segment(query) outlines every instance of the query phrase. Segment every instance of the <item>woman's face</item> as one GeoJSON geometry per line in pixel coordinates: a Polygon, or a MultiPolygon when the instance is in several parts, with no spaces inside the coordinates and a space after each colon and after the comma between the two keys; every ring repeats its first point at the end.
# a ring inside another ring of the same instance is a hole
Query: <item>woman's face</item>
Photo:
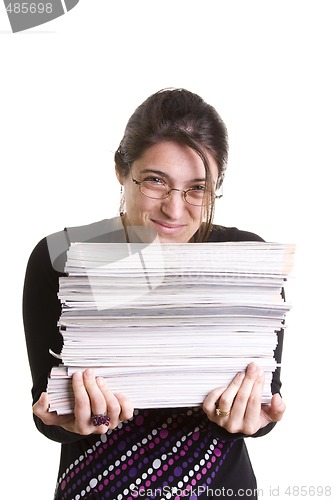
{"type": "MultiPolygon", "coordinates": [[[[188,204],[184,199],[183,193],[174,190],[167,199],[153,199],[146,196],[141,193],[138,185],[133,182],[132,178],[139,182],[149,178],[162,180],[171,188],[186,190],[193,187],[205,186],[205,167],[197,153],[188,147],[172,142],[162,142],[147,149],[141,158],[132,163],[131,173],[125,178],[121,178],[117,172],[119,182],[123,185],[126,203],[125,223],[130,226],[143,226],[156,232],[161,243],[189,242],[200,226],[201,220],[201,207],[188,204]]],[[[215,186],[218,176],[218,168],[212,157],[208,155],[213,180],[215,186]]]]}

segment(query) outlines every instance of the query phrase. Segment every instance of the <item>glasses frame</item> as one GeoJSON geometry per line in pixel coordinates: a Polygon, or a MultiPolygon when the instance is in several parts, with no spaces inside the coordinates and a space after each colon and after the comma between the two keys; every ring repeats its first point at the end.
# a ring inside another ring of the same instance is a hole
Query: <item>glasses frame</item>
{"type": "MultiPolygon", "coordinates": [[[[141,194],[151,199],[161,200],[166,199],[168,199],[171,195],[172,191],[177,191],[182,193],[183,194],[183,198],[186,203],[192,206],[202,207],[203,206],[208,206],[212,205],[213,202],[211,202],[206,205],[203,203],[199,204],[195,204],[188,201],[187,198],[187,193],[190,191],[194,191],[194,189],[190,188],[186,190],[182,190],[177,188],[171,188],[168,184],[164,183],[167,188],[170,188],[166,194],[166,196],[162,197],[156,197],[150,196],[145,193],[141,190],[141,185],[146,181],[137,181],[137,180],[133,178],[132,174],[131,173],[132,180],[134,184],[138,186],[141,194]]],[[[215,194],[215,200],[218,199],[222,198],[222,194],[219,195],[215,194]]]]}

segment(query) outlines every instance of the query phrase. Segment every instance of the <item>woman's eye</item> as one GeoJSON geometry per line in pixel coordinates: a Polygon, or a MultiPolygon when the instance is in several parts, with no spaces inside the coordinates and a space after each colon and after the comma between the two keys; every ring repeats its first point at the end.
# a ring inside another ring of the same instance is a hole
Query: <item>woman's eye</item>
{"type": "Polygon", "coordinates": [[[148,177],[144,179],[145,182],[149,182],[159,184],[163,184],[163,185],[165,184],[163,180],[157,177],[148,177]]]}
{"type": "Polygon", "coordinates": [[[205,191],[205,186],[199,185],[197,186],[193,186],[191,189],[191,190],[196,191],[205,191]]]}

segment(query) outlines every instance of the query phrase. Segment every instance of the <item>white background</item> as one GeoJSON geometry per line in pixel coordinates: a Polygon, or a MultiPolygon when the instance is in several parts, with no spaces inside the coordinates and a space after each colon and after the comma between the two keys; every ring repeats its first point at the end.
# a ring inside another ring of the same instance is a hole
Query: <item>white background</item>
{"type": "Polygon", "coordinates": [[[2,488],[8,492],[6,498],[44,500],[52,499],[56,477],[60,446],[44,438],[34,427],[31,416],[30,379],[21,316],[21,296],[26,262],[33,247],[42,237],[64,227],[88,223],[116,215],[120,191],[113,173],[113,151],[117,148],[129,115],[149,95],[163,87],[182,86],[198,93],[218,110],[228,127],[230,138],[230,158],[222,201],[218,205],[215,222],[256,232],[267,240],[297,243],[297,254],[294,277],[286,288],[293,305],[285,337],[283,365],[283,394],[288,407],[284,420],[267,437],[247,441],[263,498],[291,498],[284,492],[289,485],[306,486],[310,498],[310,486],[332,485],[331,452],[331,374],[332,324],[330,316],[332,291],[331,243],[332,193],[332,58],[333,36],[330,1],[153,0],[82,0],[73,10],[54,21],[26,32],[12,34],[4,6],[0,3],[0,137],[2,238],[1,243],[2,392],[1,423],[2,488]]]}

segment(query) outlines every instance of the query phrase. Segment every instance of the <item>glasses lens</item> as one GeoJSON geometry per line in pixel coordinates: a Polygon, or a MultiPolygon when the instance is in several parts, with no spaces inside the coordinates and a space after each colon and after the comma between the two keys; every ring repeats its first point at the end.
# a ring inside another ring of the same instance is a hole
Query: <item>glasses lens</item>
{"type": "Polygon", "coordinates": [[[169,189],[168,186],[160,182],[152,181],[143,181],[140,185],[140,191],[145,195],[152,198],[157,199],[162,199],[167,197],[169,189]]]}
{"type": "Polygon", "coordinates": [[[192,189],[186,192],[185,196],[187,203],[188,203],[195,206],[207,206],[211,204],[211,198],[208,192],[204,190],[192,189]]]}

